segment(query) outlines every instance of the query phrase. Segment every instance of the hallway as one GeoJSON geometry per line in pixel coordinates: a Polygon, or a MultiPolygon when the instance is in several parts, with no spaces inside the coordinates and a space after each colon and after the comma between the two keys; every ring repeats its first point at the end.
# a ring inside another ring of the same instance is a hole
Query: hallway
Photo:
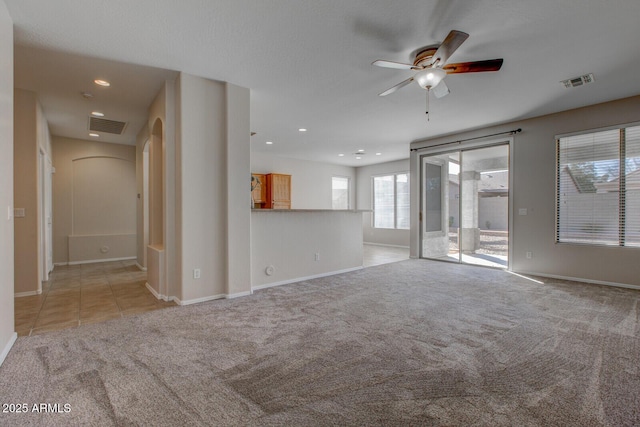
{"type": "Polygon", "coordinates": [[[15,329],[19,336],[28,336],[50,331],[72,328],[81,325],[100,322],[112,319],[173,306],[175,302],[166,302],[155,298],[145,286],[147,273],[139,270],[133,261],[113,261],[115,262],[97,263],[67,266],[56,266],[48,282],[43,282],[43,292],[39,295],[15,298],[15,329]]]}

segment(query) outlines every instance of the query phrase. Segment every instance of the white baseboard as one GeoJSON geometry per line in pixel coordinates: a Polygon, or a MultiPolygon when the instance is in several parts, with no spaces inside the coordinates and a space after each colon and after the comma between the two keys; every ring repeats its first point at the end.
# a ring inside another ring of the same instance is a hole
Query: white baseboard
{"type": "Polygon", "coordinates": [[[147,281],[145,285],[148,290],[158,299],[160,299],[167,302],[172,301],[177,301],[176,297],[164,295],[157,292],[155,290],[147,281]]]}
{"type": "Polygon", "coordinates": [[[227,294],[226,297],[228,299],[232,299],[240,297],[248,296],[252,294],[252,291],[244,291],[246,292],[241,292],[233,294],[227,294]]]}
{"type": "Polygon", "coordinates": [[[143,271],[147,271],[147,268],[146,267],[142,267],[137,261],[136,264],[135,264],[139,270],[143,271]]]}
{"type": "Polygon", "coordinates": [[[363,242],[363,245],[377,246],[384,247],[388,247],[406,249],[410,249],[410,246],[396,245],[387,244],[368,242],[363,242]]]}
{"type": "Polygon", "coordinates": [[[14,295],[16,298],[29,296],[40,295],[42,292],[41,288],[40,290],[36,291],[32,291],[16,293],[14,295]]]}
{"type": "Polygon", "coordinates": [[[205,302],[213,300],[222,299],[226,298],[228,296],[225,294],[219,294],[221,295],[217,295],[205,297],[189,300],[180,300],[174,297],[174,300],[178,305],[183,306],[188,305],[205,302]]]}
{"type": "Polygon", "coordinates": [[[251,291],[247,291],[233,294],[222,294],[205,297],[189,300],[181,300],[173,296],[168,296],[160,294],[147,282],[145,285],[148,290],[157,298],[168,302],[173,301],[181,306],[194,304],[213,300],[222,299],[231,299],[251,295],[252,293],[251,291]]]}
{"type": "Polygon", "coordinates": [[[265,284],[256,286],[252,286],[252,290],[259,290],[298,282],[308,280],[330,276],[360,270],[364,268],[361,266],[340,270],[309,276],[296,278],[282,281],[265,284]]]}
{"type": "Polygon", "coordinates": [[[138,258],[134,257],[119,257],[121,258],[100,259],[92,260],[88,260],[78,261],[68,262],[68,265],[77,265],[93,263],[98,263],[111,262],[118,261],[131,260],[135,260],[138,258]]]}
{"type": "Polygon", "coordinates": [[[0,354],[0,367],[11,350],[11,349],[17,338],[17,334],[18,333],[14,332],[0,354]]]}
{"type": "Polygon", "coordinates": [[[524,275],[529,275],[548,278],[573,281],[599,285],[640,290],[640,286],[628,284],[613,282],[595,280],[565,276],[533,272],[523,271],[514,271],[512,272],[524,275]]]}

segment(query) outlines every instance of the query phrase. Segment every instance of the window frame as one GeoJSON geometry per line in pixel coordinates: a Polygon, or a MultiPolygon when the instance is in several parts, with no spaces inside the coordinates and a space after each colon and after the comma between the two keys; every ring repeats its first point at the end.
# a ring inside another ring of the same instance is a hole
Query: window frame
{"type": "MultiPolygon", "coordinates": [[[[407,187],[410,186],[410,171],[399,171],[397,172],[376,174],[371,176],[371,227],[375,229],[386,230],[410,230],[411,225],[409,219],[409,225],[405,228],[398,228],[398,175],[406,175],[407,179],[407,187]],[[393,227],[376,227],[376,211],[375,202],[376,198],[375,179],[389,176],[393,176],[393,227]]],[[[410,217],[410,199],[407,212],[407,216],[410,217]]],[[[409,188],[408,194],[409,200],[411,193],[409,188]]]]}
{"type": "Polygon", "coordinates": [[[622,124],[557,135],[555,137],[556,162],[555,167],[556,180],[555,187],[555,216],[554,243],[560,245],[573,245],[595,247],[606,247],[610,248],[614,247],[623,248],[627,250],[640,249],[640,246],[636,245],[629,246],[625,244],[627,231],[626,230],[626,193],[627,189],[626,182],[626,164],[627,158],[626,129],[636,127],[640,127],[640,122],[631,122],[622,124]],[[560,227],[561,209],[561,161],[560,157],[561,149],[561,139],[578,136],[583,136],[615,130],[621,131],[617,143],[619,152],[618,161],[619,172],[620,170],[618,193],[618,218],[617,222],[618,232],[618,244],[611,244],[596,242],[584,242],[561,240],[560,235],[561,231],[560,227]]]}

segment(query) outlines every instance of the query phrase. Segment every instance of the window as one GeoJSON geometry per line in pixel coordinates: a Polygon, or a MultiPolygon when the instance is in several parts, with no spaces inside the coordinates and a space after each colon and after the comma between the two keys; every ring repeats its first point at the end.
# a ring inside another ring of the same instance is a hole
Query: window
{"type": "Polygon", "coordinates": [[[640,125],[559,138],[557,142],[557,218],[556,241],[560,242],[640,247],[640,217],[637,213],[640,209],[640,125]]]}
{"type": "Polygon", "coordinates": [[[410,213],[409,206],[410,201],[409,186],[409,173],[398,173],[389,175],[373,177],[373,218],[374,228],[403,229],[410,229],[409,217],[410,213]]]}
{"type": "Polygon", "coordinates": [[[349,209],[349,199],[350,181],[348,177],[343,177],[333,176],[332,179],[332,209],[340,210],[344,210],[349,209]]]}

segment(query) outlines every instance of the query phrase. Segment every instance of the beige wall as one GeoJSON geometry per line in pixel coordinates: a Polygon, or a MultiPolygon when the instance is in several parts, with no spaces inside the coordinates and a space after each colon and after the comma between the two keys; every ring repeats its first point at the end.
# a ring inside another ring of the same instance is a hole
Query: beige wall
{"type": "Polygon", "coordinates": [[[144,208],[144,187],[145,181],[143,173],[144,172],[143,163],[145,145],[149,138],[150,133],[148,126],[144,126],[138,133],[136,139],[136,190],[137,194],[136,211],[136,228],[137,232],[136,247],[136,252],[137,262],[140,267],[146,268],[146,248],[144,244],[145,229],[144,208]]]}
{"type": "Polygon", "coordinates": [[[43,232],[40,219],[42,212],[41,194],[42,190],[39,162],[40,151],[45,156],[45,161],[49,161],[51,154],[50,136],[47,123],[35,93],[30,91],[15,89],[14,97],[14,206],[25,210],[25,216],[16,218],[14,223],[15,241],[15,295],[27,295],[41,292],[42,269],[41,234],[43,232]]]}
{"type": "Polygon", "coordinates": [[[136,150],[133,146],[103,143],[53,136],[53,163],[56,169],[53,179],[53,219],[54,263],[87,262],[93,260],[117,259],[135,257],[136,211],[136,183],[135,172],[136,150]]]}
{"type": "Polygon", "coordinates": [[[19,294],[35,293],[39,290],[38,227],[38,199],[37,195],[38,181],[38,159],[36,105],[36,95],[31,91],[15,90],[14,99],[14,208],[25,209],[25,217],[14,219],[15,293],[19,294]]]}
{"type": "Polygon", "coordinates": [[[176,216],[179,259],[177,266],[181,288],[179,299],[182,303],[190,303],[219,297],[245,294],[250,292],[250,197],[248,184],[250,176],[249,147],[249,93],[248,89],[181,73],[177,83],[176,162],[177,171],[176,188],[176,216]],[[193,278],[193,269],[201,269],[201,279],[193,278]]]}
{"type": "Polygon", "coordinates": [[[225,127],[226,133],[226,172],[227,210],[226,214],[227,222],[227,263],[226,292],[227,296],[238,296],[251,293],[251,212],[246,203],[247,197],[250,193],[248,186],[250,179],[250,93],[249,89],[225,83],[226,121],[225,127]]]}
{"type": "Polygon", "coordinates": [[[138,264],[147,268],[149,277],[154,279],[149,282],[156,294],[164,298],[181,297],[181,285],[177,273],[178,254],[180,253],[179,242],[176,238],[176,168],[177,160],[175,139],[176,135],[176,108],[175,81],[166,81],[149,108],[149,118],[146,129],[140,131],[137,138],[137,191],[140,196],[140,200],[137,204],[137,244],[138,264]],[[162,262],[155,263],[162,271],[148,271],[149,265],[145,265],[145,255],[148,251],[144,243],[144,194],[142,168],[142,156],[145,142],[151,138],[153,129],[157,122],[161,128],[162,142],[160,140],[162,180],[163,196],[159,207],[160,211],[160,221],[156,223],[161,231],[163,241],[162,248],[162,262]],[[158,283],[164,284],[162,289],[158,288],[158,283]]]}
{"type": "Polygon", "coordinates": [[[14,224],[13,216],[7,214],[13,210],[13,107],[14,97],[13,78],[13,25],[4,1],[0,0],[0,154],[0,184],[0,238],[0,364],[3,362],[17,336],[14,330],[14,224]]]}
{"type": "MultiPolygon", "coordinates": [[[[521,128],[522,132],[515,135],[511,154],[513,182],[512,190],[513,218],[511,242],[513,251],[511,266],[513,271],[545,275],[566,277],[605,283],[613,283],[640,286],[640,265],[637,261],[640,255],[640,248],[603,247],[555,243],[555,192],[556,160],[555,137],[562,134],[582,131],[620,124],[637,122],[640,109],[640,96],[624,99],[540,117],[453,135],[447,137],[414,143],[412,147],[443,143],[477,137],[521,128]],[[525,216],[516,215],[522,207],[529,213],[525,216]],[[533,253],[532,259],[525,259],[528,251],[533,253]]],[[[411,252],[414,257],[418,252],[418,224],[417,220],[418,198],[417,185],[412,180],[412,210],[411,252]]],[[[414,180],[419,169],[418,154],[412,153],[411,166],[414,180]]]]}

